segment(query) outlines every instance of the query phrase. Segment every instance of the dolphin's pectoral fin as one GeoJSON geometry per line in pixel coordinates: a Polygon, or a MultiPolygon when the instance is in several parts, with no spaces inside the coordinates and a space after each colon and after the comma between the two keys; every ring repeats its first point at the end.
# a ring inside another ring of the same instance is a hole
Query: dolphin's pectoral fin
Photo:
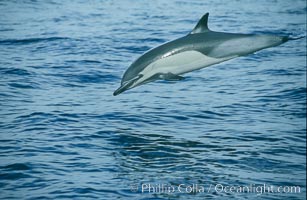
{"type": "Polygon", "coordinates": [[[160,76],[163,80],[174,81],[179,81],[185,79],[184,77],[171,73],[164,73],[166,74],[161,74],[160,76]]]}
{"type": "Polygon", "coordinates": [[[184,77],[177,75],[176,75],[172,73],[159,73],[155,74],[148,79],[147,79],[146,83],[148,82],[152,82],[156,80],[162,80],[173,81],[177,81],[185,79],[184,77]]]}

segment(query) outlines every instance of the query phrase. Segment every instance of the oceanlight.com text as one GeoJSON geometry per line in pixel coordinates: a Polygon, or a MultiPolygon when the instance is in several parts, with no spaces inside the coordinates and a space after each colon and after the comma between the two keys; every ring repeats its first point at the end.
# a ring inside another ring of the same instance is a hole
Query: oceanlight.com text
{"type": "Polygon", "coordinates": [[[150,194],[160,194],[183,193],[223,193],[227,194],[244,193],[249,193],[254,194],[258,196],[264,194],[290,193],[294,194],[297,193],[301,193],[302,188],[299,186],[280,186],[265,184],[236,185],[216,184],[183,184],[185,183],[175,185],[166,183],[144,183],[140,184],[131,184],[129,189],[133,192],[145,193],[150,194]]]}

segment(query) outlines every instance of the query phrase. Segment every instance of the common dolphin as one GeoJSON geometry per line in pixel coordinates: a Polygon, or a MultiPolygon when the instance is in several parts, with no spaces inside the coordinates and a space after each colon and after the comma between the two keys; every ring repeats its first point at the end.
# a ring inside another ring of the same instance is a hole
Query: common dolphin
{"type": "Polygon", "coordinates": [[[114,96],[140,85],[161,79],[173,81],[185,79],[180,75],[186,73],[196,70],[241,56],[245,55],[267,48],[279,45],[291,39],[299,39],[286,36],[265,35],[249,34],[228,33],[211,31],[208,27],[208,19],[209,13],[206,13],[199,21],[193,30],[187,35],[159,46],[148,51],[134,61],[126,71],[123,76],[120,87],[113,93],[114,96]]]}

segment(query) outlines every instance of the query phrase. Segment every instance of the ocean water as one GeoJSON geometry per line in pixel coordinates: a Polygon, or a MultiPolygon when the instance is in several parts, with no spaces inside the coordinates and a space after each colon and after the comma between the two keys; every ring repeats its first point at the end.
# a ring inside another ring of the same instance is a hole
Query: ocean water
{"type": "Polygon", "coordinates": [[[216,199],[306,199],[306,38],[288,42],[282,45],[264,50],[185,75],[186,79],[177,83],[160,81],[141,86],[115,97],[111,94],[118,87],[125,69],[140,55],[151,48],[189,33],[203,14],[210,11],[209,28],[217,31],[241,33],[256,33],[298,36],[306,36],[306,2],[302,0],[290,1],[276,0],[199,1],[195,0],[143,1],[114,0],[96,1],[16,1],[0,1],[0,199],[216,199]],[[250,187],[243,191],[239,188],[250,187]]]}

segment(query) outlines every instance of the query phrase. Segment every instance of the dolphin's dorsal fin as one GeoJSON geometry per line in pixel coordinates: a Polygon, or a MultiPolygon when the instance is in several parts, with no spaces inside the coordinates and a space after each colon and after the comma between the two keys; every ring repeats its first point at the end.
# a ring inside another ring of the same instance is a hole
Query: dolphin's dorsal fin
{"type": "Polygon", "coordinates": [[[195,27],[190,34],[193,34],[206,32],[210,31],[208,27],[208,21],[209,13],[206,13],[199,21],[195,27]]]}

